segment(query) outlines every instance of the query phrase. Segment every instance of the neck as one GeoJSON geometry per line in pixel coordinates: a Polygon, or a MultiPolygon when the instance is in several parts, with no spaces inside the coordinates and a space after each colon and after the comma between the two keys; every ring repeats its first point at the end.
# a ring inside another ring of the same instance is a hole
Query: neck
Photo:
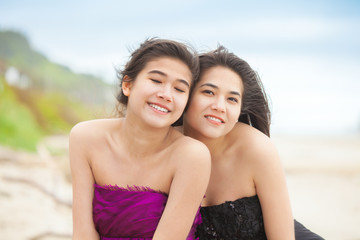
{"type": "Polygon", "coordinates": [[[121,134],[121,139],[123,139],[124,146],[127,150],[130,155],[141,158],[147,157],[157,153],[164,149],[169,142],[169,138],[172,132],[171,127],[157,128],[152,128],[151,126],[144,124],[140,124],[129,119],[125,117],[121,125],[119,133],[121,134]]]}

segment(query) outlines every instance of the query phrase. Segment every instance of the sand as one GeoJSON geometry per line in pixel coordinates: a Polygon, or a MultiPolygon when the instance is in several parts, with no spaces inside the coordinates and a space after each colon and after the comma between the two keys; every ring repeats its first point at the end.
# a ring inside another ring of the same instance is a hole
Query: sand
{"type": "MultiPolygon", "coordinates": [[[[294,217],[308,228],[329,240],[351,240],[360,239],[360,136],[336,136],[318,137],[300,136],[302,137],[277,135],[272,137],[273,141],[276,145],[284,165],[294,217]]],[[[45,139],[39,146],[38,153],[30,153],[15,151],[6,147],[0,146],[0,240],[4,239],[59,240],[71,239],[72,228],[71,205],[72,196],[67,143],[67,136],[56,136],[45,139]]]]}
{"type": "Polygon", "coordinates": [[[294,217],[308,228],[329,240],[350,240],[360,239],[360,135],[351,135],[353,136],[301,137],[295,137],[275,136],[273,140],[277,146],[285,168],[288,186],[294,217]]]}

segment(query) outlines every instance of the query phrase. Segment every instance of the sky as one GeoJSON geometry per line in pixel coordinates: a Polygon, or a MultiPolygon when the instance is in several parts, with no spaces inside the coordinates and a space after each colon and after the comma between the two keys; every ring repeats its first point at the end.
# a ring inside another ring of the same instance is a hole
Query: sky
{"type": "Polygon", "coordinates": [[[360,134],[360,1],[305,0],[301,1],[244,1],[236,0],[230,1],[178,0],[130,1],[108,0],[104,1],[86,0],[60,1],[26,0],[0,0],[0,30],[16,30],[27,36],[32,46],[53,61],[67,66],[77,72],[95,74],[111,84],[116,84],[115,69],[125,65],[132,50],[137,48],[141,42],[150,37],[170,38],[188,43],[201,52],[210,50],[221,44],[248,62],[258,73],[271,100],[272,118],[272,133],[324,135],[349,134],[360,134]]]}

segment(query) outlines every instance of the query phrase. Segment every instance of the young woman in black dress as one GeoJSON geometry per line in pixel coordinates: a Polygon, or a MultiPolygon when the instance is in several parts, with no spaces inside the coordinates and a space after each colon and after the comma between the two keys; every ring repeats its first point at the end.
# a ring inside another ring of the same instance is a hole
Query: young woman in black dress
{"type": "Polygon", "coordinates": [[[203,224],[198,227],[197,234],[201,240],[271,239],[283,240],[296,239],[323,239],[318,236],[293,219],[286,183],[284,171],[277,151],[270,139],[270,113],[267,98],[258,75],[245,61],[230,53],[221,45],[217,50],[200,55],[200,77],[194,89],[189,104],[183,118],[183,125],[182,130],[185,134],[205,143],[210,151],[212,160],[212,167],[210,181],[201,210],[203,224]]]}

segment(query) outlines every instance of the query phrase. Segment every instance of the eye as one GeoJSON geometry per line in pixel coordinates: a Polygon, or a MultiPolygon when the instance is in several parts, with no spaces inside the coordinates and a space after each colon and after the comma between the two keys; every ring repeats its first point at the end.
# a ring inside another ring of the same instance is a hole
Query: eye
{"type": "Polygon", "coordinates": [[[150,79],[152,82],[157,83],[161,83],[161,81],[154,79],[150,79]]]}
{"type": "Polygon", "coordinates": [[[175,90],[179,92],[184,93],[185,91],[179,88],[175,87],[175,90]]]}
{"type": "Polygon", "coordinates": [[[234,103],[238,103],[239,102],[237,98],[231,97],[229,97],[228,100],[234,102],[234,103]]]}
{"type": "Polygon", "coordinates": [[[209,90],[203,90],[202,93],[204,93],[208,95],[215,95],[213,91],[209,90]]]}

